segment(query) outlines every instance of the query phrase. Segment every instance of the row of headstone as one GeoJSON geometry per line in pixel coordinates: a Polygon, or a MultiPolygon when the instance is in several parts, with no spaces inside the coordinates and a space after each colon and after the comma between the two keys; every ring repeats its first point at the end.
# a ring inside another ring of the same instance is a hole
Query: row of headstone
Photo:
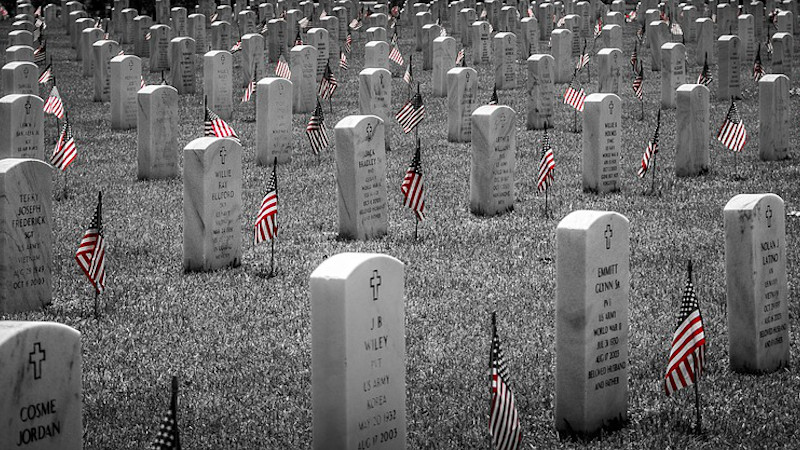
{"type": "MultiPolygon", "coordinates": [[[[388,255],[343,253],[325,260],[310,276],[312,328],[312,426],[314,447],[406,448],[404,264],[388,255]]],[[[556,226],[556,320],[555,427],[561,433],[587,435],[624,425],[628,415],[630,256],[629,219],[617,212],[581,210],[568,215],[556,226]]],[[[733,197],[724,208],[729,354],[732,371],[747,373],[769,373],[789,365],[788,288],[786,270],[785,212],[782,199],[774,194],[744,194],[733,197]]],[[[38,322],[0,322],[0,382],[17,394],[2,397],[0,437],[5,448],[34,442],[55,448],[81,448],[81,366],[80,333],[64,325],[38,322]]],[[[208,220],[217,233],[197,246],[229,248],[240,228],[231,225],[240,215],[240,181],[241,148],[230,139],[200,138],[185,148],[191,167],[202,175],[187,194],[192,214],[208,220]]],[[[11,192],[6,189],[17,175],[29,182],[50,177],[42,162],[10,159],[0,162],[0,186],[22,204],[37,201],[29,196],[36,187],[27,184],[11,192]]],[[[378,117],[351,115],[337,132],[367,134],[370,126],[381,127],[378,117]]],[[[382,149],[378,129],[375,142],[356,144],[368,159],[382,149]]],[[[212,258],[204,262],[212,266],[222,261],[212,258]]],[[[357,154],[355,160],[367,161],[357,154]]]]}

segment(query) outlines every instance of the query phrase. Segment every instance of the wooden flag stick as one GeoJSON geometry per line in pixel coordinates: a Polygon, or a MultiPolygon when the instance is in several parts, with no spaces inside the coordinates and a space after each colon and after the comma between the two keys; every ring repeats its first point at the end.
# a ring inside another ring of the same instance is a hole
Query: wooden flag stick
{"type": "Polygon", "coordinates": [[[275,245],[275,241],[274,236],[271,242],[271,253],[270,268],[269,277],[273,277],[274,275],[274,263],[275,245]]]}
{"type": "Polygon", "coordinates": [[[656,175],[655,177],[656,167],[656,159],[657,151],[653,153],[652,177],[651,192],[655,193],[655,183],[656,175]]]}
{"type": "Polygon", "coordinates": [[[99,321],[99,292],[95,287],[94,311],[95,319],[99,321]]]}
{"type": "Polygon", "coordinates": [[[643,99],[640,100],[641,108],[641,119],[643,122],[644,118],[644,114],[643,103],[643,99]]]}
{"type": "MultiPolygon", "coordinates": [[[[271,253],[270,268],[270,272],[269,276],[271,277],[275,276],[274,267],[275,243],[277,236],[275,233],[271,241],[271,253]]],[[[275,156],[273,162],[273,170],[275,174],[275,187],[276,201],[277,199],[278,190],[277,175],[277,166],[278,162],[277,160],[277,156],[275,156]]],[[[277,208],[274,215],[275,224],[277,222],[277,208]]]]}
{"type": "Polygon", "coordinates": [[[545,193],[545,217],[548,217],[548,192],[546,188],[545,193]]]}
{"type": "Polygon", "coordinates": [[[417,215],[415,223],[414,239],[416,242],[418,235],[418,226],[420,221],[418,216],[417,215]]]}
{"type": "Polygon", "coordinates": [[[576,133],[578,132],[577,127],[577,109],[575,109],[573,119],[573,127],[574,133],[576,133]]]}

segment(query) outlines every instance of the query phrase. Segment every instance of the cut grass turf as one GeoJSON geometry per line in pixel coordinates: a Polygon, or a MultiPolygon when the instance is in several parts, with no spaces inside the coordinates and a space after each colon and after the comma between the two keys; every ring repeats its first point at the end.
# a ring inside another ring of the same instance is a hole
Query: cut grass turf
{"type": "MultiPolygon", "coordinates": [[[[737,193],[775,192],[794,210],[798,206],[798,154],[783,162],[759,162],[756,88],[744,69],[744,99],[738,104],[751,139],[737,161],[713,139],[730,101],[711,99],[711,174],[682,180],[674,177],[675,110],[664,111],[657,165],[659,195],[643,195],[651,182],[635,176],[646,141],[652,136],[660,89],[658,73],[650,71],[650,48],[639,50],[645,65],[645,122],[639,121],[640,106],[628,86],[634,75],[625,74],[621,192],[602,196],[581,192],[581,135],[572,133],[572,111],[557,103],[552,139],[556,164],[555,182],[550,195],[551,217],[543,217],[543,197],[534,188],[543,133],[524,130],[525,90],[499,91],[500,101],[519,112],[515,212],[494,218],[475,217],[468,212],[470,145],[446,142],[446,100],[430,97],[430,72],[421,71],[421,54],[415,54],[415,77],[421,84],[428,116],[420,127],[429,219],[420,225],[420,240],[413,241],[414,214],[401,206],[400,182],[413,153],[413,138],[391,123],[392,151],[388,153],[389,235],[379,240],[360,242],[337,240],[335,163],[332,150],[315,159],[303,133],[309,115],[294,114],[295,148],[292,163],[278,167],[279,199],[278,277],[268,280],[269,245],[252,246],[251,229],[272,169],[254,165],[254,102],[237,106],[231,124],[244,141],[243,218],[244,250],[242,267],[207,273],[182,273],[182,180],[136,181],[136,131],[110,131],[110,104],[92,103],[92,80],[82,77],[62,28],[48,28],[48,47],[77,140],[79,158],[68,170],[70,198],[54,202],[53,304],[43,311],[4,316],[9,320],[52,320],[72,326],[82,332],[85,449],[140,449],[153,439],[168,401],[170,376],[177,373],[181,383],[179,415],[184,448],[308,448],[311,443],[310,318],[308,276],[326,257],[342,252],[382,252],[406,263],[407,408],[409,448],[462,449],[488,447],[488,395],[489,312],[495,309],[521,419],[524,448],[773,448],[798,443],[799,365],[764,376],[738,375],[728,370],[722,207],[737,193]],[[629,422],[626,428],[587,443],[557,439],[553,424],[554,370],[555,228],[560,218],[577,209],[616,210],[631,220],[631,248],[629,422]],[[688,430],[694,419],[692,389],[667,399],[661,385],[689,257],[695,262],[696,289],[706,323],[708,369],[701,386],[705,433],[698,437],[688,430]],[[93,292],[72,257],[93,212],[98,189],[104,191],[104,222],[108,247],[107,292],[103,295],[100,321],[92,319],[93,292]]],[[[325,110],[329,130],[344,116],[357,113],[357,74],[363,65],[364,34],[356,32],[349,72],[337,72],[340,83],[332,114],[325,110]]],[[[180,147],[202,135],[202,94],[180,96],[180,147]]],[[[787,220],[791,336],[797,336],[797,248],[793,239],[800,222],[787,220]]],[[[481,65],[479,103],[488,102],[493,84],[490,68],[481,65]]],[[[403,68],[393,67],[394,110],[404,102],[403,68]]],[[[404,27],[401,48],[407,60],[412,47],[410,27],[404,27]]],[[[51,116],[46,119],[48,152],[57,133],[51,116]]],[[[634,26],[625,25],[625,55],[632,51],[634,26]]],[[[587,92],[597,91],[595,61],[587,92]]],[[[161,74],[149,73],[144,59],[145,79],[158,83],[161,74]]],[[[54,196],[63,186],[63,175],[54,175],[54,196]]],[[[797,339],[791,339],[791,358],[798,359],[797,339]]],[[[701,68],[690,65],[688,78],[693,82],[701,68]]],[[[792,149],[800,142],[793,117],[792,149]]],[[[527,74],[522,64],[516,70],[522,85],[527,74]]],[[[7,36],[9,21],[0,24],[0,35],[7,36]]],[[[689,44],[689,61],[694,61],[694,44],[689,44]]],[[[798,97],[791,97],[792,111],[798,108],[798,97]]],[[[203,71],[197,58],[198,82],[203,71]]]]}

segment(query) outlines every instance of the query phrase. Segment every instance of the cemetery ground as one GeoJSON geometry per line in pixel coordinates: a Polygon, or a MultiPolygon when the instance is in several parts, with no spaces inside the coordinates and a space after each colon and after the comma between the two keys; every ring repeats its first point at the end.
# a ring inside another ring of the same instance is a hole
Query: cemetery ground
{"type": "MultiPolygon", "coordinates": [[[[421,83],[427,114],[420,127],[428,213],[415,241],[413,213],[402,205],[399,186],[413,153],[413,139],[393,123],[388,139],[389,235],[365,242],[337,238],[335,159],[331,148],[315,158],[303,133],[309,115],[293,115],[294,159],[278,167],[279,233],[275,248],[277,276],[269,278],[270,245],[253,246],[249,237],[272,169],[254,164],[255,104],[236,104],[232,126],[243,140],[243,232],[245,239],[242,266],[208,273],[182,272],[182,180],[136,181],[136,130],[110,131],[110,104],[92,103],[91,79],[82,77],[61,28],[47,30],[58,84],[76,134],[79,156],[67,172],[68,197],[60,198],[65,176],[54,172],[53,203],[54,254],[53,303],[43,311],[4,316],[4,320],[56,320],[82,332],[84,448],[140,449],[152,440],[168,404],[170,375],[180,378],[179,417],[184,448],[308,448],[311,442],[311,333],[309,275],[325,258],[343,252],[374,252],[392,255],[406,264],[407,417],[409,448],[488,448],[490,311],[495,310],[523,432],[523,448],[776,448],[800,442],[800,370],[798,366],[798,250],[793,238],[800,229],[798,219],[787,218],[791,367],[763,376],[737,374],[729,371],[722,208],[735,194],[771,192],[783,197],[787,211],[798,209],[800,165],[796,150],[786,162],[763,162],[758,159],[758,97],[753,79],[743,76],[744,98],[738,105],[750,139],[739,159],[715,141],[711,144],[711,173],[695,178],[674,177],[675,109],[663,113],[655,195],[647,192],[652,182],[635,177],[642,152],[653,132],[660,95],[658,73],[650,71],[649,49],[639,53],[645,61],[645,121],[639,121],[640,106],[629,87],[634,75],[625,74],[621,192],[599,196],[581,191],[581,135],[572,132],[573,112],[559,102],[552,137],[556,164],[555,183],[550,192],[550,215],[544,216],[544,196],[535,190],[543,132],[524,130],[525,90],[499,91],[500,101],[518,112],[516,202],[513,213],[491,218],[473,216],[468,209],[470,145],[446,142],[446,99],[430,97],[430,71],[422,72],[418,53],[413,75],[421,83]],[[629,421],[624,428],[591,441],[559,440],[553,424],[555,353],[555,228],[561,218],[577,209],[614,210],[630,219],[631,249],[629,421]],[[694,262],[695,284],[708,338],[707,369],[702,380],[703,434],[693,434],[694,394],[687,388],[671,399],[664,395],[663,378],[689,259],[694,262]],[[104,192],[103,220],[108,244],[107,290],[100,298],[100,315],[95,319],[93,290],[74,261],[74,252],[94,210],[98,189],[104,192]]],[[[325,120],[333,142],[333,125],[346,115],[357,114],[357,75],[363,60],[363,35],[356,32],[349,72],[339,72],[333,114],[325,103],[325,120]]],[[[180,96],[180,148],[203,133],[202,94],[180,96]]],[[[714,99],[712,83],[711,139],[725,116],[730,101],[714,99]]],[[[488,103],[493,83],[488,66],[480,66],[479,104],[488,103]]],[[[393,66],[394,111],[406,100],[401,68],[393,66]]],[[[46,143],[50,150],[56,135],[54,118],[46,117],[46,143]]],[[[412,46],[410,29],[404,29],[400,47],[407,61],[412,46]]],[[[633,27],[625,25],[625,56],[633,47],[633,27]]],[[[160,74],[148,73],[146,59],[142,70],[149,85],[160,81],[160,74]]],[[[792,148],[800,142],[797,126],[792,125],[792,148]]],[[[596,92],[596,65],[592,62],[593,82],[586,91],[596,92]]],[[[695,80],[700,68],[691,64],[688,79],[695,80]]],[[[791,96],[792,111],[799,109],[799,97],[791,96]]],[[[518,66],[518,80],[525,80],[524,65],[518,66]]],[[[689,61],[694,61],[694,45],[688,45],[689,61]]],[[[4,22],[0,34],[5,37],[10,22],[4,22]]]]}

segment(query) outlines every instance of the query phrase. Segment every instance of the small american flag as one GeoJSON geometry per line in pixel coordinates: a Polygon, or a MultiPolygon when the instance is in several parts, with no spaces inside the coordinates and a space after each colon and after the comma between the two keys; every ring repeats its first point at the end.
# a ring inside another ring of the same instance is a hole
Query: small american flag
{"type": "Polygon", "coordinates": [[[440,33],[439,37],[445,37],[447,36],[447,32],[445,28],[443,27],[441,27],[440,33]]]}
{"type": "Polygon", "coordinates": [[[51,165],[63,171],[74,161],[77,155],[77,151],[73,132],[68,120],[66,120],[63,126],[52,155],[50,159],[51,165]]]}
{"type": "Polygon", "coordinates": [[[740,117],[733,98],[731,104],[724,121],[719,130],[717,136],[717,140],[721,142],[729,149],[735,152],[740,152],[746,143],[747,135],[744,125],[740,117]]]}
{"type": "Polygon", "coordinates": [[[637,30],[636,35],[637,38],[640,43],[644,44],[644,42],[646,35],[646,29],[643,23],[640,28],[637,30]]]}
{"type": "Polygon", "coordinates": [[[269,22],[265,21],[262,26],[260,30],[260,34],[267,34],[268,32],[268,23],[269,22]]]}
{"type": "MultiPolygon", "coordinates": [[[[298,20],[298,26],[303,29],[307,28],[310,26],[311,22],[311,18],[307,17],[304,17],[298,20]]],[[[298,44],[301,45],[303,44],[298,44]]]]}
{"type": "Polygon", "coordinates": [[[395,63],[400,66],[404,65],[404,59],[397,45],[393,45],[390,51],[389,55],[389,59],[395,63]]]}
{"type": "Polygon", "coordinates": [[[754,63],[753,70],[753,77],[754,81],[758,82],[766,73],[761,61],[761,55],[760,51],[761,45],[759,42],[757,52],[754,63]]]}
{"type": "Polygon", "coordinates": [[[688,267],[688,279],[684,291],[678,321],[678,325],[674,333],[670,353],[669,361],[665,377],[665,391],[668,396],[678,389],[689,386],[697,382],[702,373],[705,360],[705,352],[706,342],[701,314],[691,278],[691,261],[688,267]]]}
{"type": "Polygon", "coordinates": [[[241,142],[233,129],[221,118],[207,107],[205,107],[206,111],[204,125],[204,135],[207,136],[222,138],[231,138],[241,145],[241,142]]]}
{"type": "Polygon", "coordinates": [[[157,435],[149,450],[180,450],[181,446],[179,436],[179,430],[177,420],[177,397],[178,385],[177,376],[172,376],[172,390],[170,406],[162,421],[157,435]]]}
{"type": "Polygon", "coordinates": [[[102,192],[99,192],[97,206],[91,223],[84,235],[79,245],[76,255],[76,261],[83,271],[98,293],[102,293],[105,288],[104,278],[105,276],[105,255],[106,245],[103,237],[102,220],[102,192]]]}
{"type": "Polygon", "coordinates": [[[412,66],[413,59],[413,55],[409,55],[409,63],[405,72],[403,76],[403,81],[407,83],[409,86],[413,83],[412,66]]]}
{"type": "Polygon", "coordinates": [[[328,17],[327,11],[323,10],[320,15],[319,17],[320,19],[324,19],[328,17]]]}
{"type": "Polygon", "coordinates": [[[36,49],[33,54],[35,63],[38,64],[44,63],[46,60],[46,41],[43,41],[36,49]]]}
{"type": "Polygon", "coordinates": [[[515,404],[514,396],[508,384],[509,380],[508,370],[505,364],[503,352],[496,328],[496,313],[492,312],[492,337],[490,358],[491,380],[491,393],[490,430],[492,438],[492,445],[495,450],[518,450],[522,438],[518,413],[515,404]]]}
{"type": "Polygon", "coordinates": [[[463,63],[465,59],[465,48],[462,47],[459,51],[456,56],[455,63],[456,67],[463,63]]]}
{"type": "Polygon", "coordinates": [[[424,212],[425,200],[425,196],[422,171],[421,170],[420,147],[420,142],[418,138],[416,151],[411,163],[408,168],[400,188],[404,198],[404,205],[414,211],[418,220],[425,220],[424,212]]]}
{"type": "Polygon", "coordinates": [[[211,15],[210,20],[212,23],[218,20],[219,16],[218,12],[215,12],[211,15]]]}
{"type": "Polygon", "coordinates": [[[632,53],[631,54],[630,63],[635,74],[636,72],[637,74],[638,56],[638,44],[636,41],[634,44],[634,49],[632,53]]]}
{"type": "Polygon", "coordinates": [[[323,99],[329,99],[332,97],[338,86],[338,82],[335,77],[331,69],[329,64],[326,63],[326,66],[319,84],[318,95],[323,99]]]}
{"type": "Polygon", "coordinates": [[[65,114],[64,105],[59,93],[57,86],[54,85],[51,90],[48,99],[44,105],[43,112],[47,114],[51,114],[55,116],[59,119],[63,119],[65,114]]]}
{"type": "Polygon", "coordinates": [[[658,152],[658,142],[660,126],[661,110],[659,109],[657,117],[657,125],[655,129],[654,134],[643,153],[640,167],[638,170],[637,174],[639,178],[643,178],[646,174],[654,155],[658,152]]]}
{"type": "Polygon", "coordinates": [[[277,208],[278,204],[277,189],[277,178],[276,174],[277,158],[273,167],[273,171],[267,188],[267,192],[262,202],[260,211],[258,215],[254,229],[254,243],[258,244],[265,241],[273,240],[277,235],[277,208]]]}
{"type": "Polygon", "coordinates": [[[594,38],[597,39],[601,34],[603,26],[603,23],[602,18],[598,17],[593,31],[594,38]]]}
{"type": "Polygon", "coordinates": [[[554,156],[549,136],[546,128],[545,128],[543,140],[542,154],[540,162],[537,183],[537,187],[539,191],[546,191],[554,180],[554,171],[555,165],[554,160],[554,156]]]}
{"type": "Polygon", "coordinates": [[[697,80],[697,84],[702,84],[708,86],[713,80],[710,74],[708,63],[708,56],[709,55],[705,54],[704,64],[701,72],[697,80]]]}
{"type": "Polygon", "coordinates": [[[147,85],[145,79],[144,80],[143,76],[140,76],[141,81],[140,84],[140,88],[145,88],[147,85]]]}
{"type": "Polygon", "coordinates": [[[767,54],[771,59],[771,57],[773,53],[773,46],[771,41],[772,40],[768,38],[766,41],[765,46],[767,53],[767,54]]]}
{"type": "Polygon", "coordinates": [[[239,40],[231,47],[230,52],[232,54],[242,50],[242,42],[243,41],[239,40]]]}
{"type": "Polygon", "coordinates": [[[323,112],[319,100],[315,109],[306,127],[306,134],[310,143],[312,151],[315,155],[319,155],[320,151],[329,147],[330,143],[325,124],[323,112]]]}
{"type": "Polygon", "coordinates": [[[362,23],[361,22],[358,18],[354,18],[349,24],[349,28],[353,30],[358,30],[362,27],[362,23]]]}
{"type": "Polygon", "coordinates": [[[52,78],[52,64],[49,64],[40,75],[39,79],[38,80],[39,84],[45,84],[51,80],[52,78]]]}
{"type": "Polygon", "coordinates": [[[296,46],[304,45],[304,44],[300,30],[298,29],[294,44],[296,46]]]}
{"type": "Polygon", "coordinates": [[[643,68],[640,67],[635,78],[633,82],[632,88],[636,97],[641,101],[643,100],[643,68]]]}
{"type": "Polygon", "coordinates": [[[348,31],[345,42],[345,46],[344,46],[346,53],[350,53],[352,49],[352,42],[353,44],[352,34],[348,31]]]}
{"type": "Polygon", "coordinates": [[[396,119],[402,127],[404,132],[408,133],[414,129],[425,117],[425,109],[421,95],[418,91],[414,97],[408,100],[396,115],[396,119]]]}
{"type": "Polygon", "coordinates": [[[145,40],[151,40],[152,35],[150,31],[148,31],[145,36],[145,40]]]}
{"type": "Polygon", "coordinates": [[[255,75],[254,73],[253,79],[251,79],[246,88],[242,98],[241,101],[242,103],[247,102],[249,102],[256,89],[256,84],[255,75]]]}
{"type": "Polygon", "coordinates": [[[491,96],[488,105],[498,105],[499,103],[499,99],[497,93],[496,85],[495,85],[491,96]]]}
{"type": "Polygon", "coordinates": [[[627,23],[631,23],[632,22],[636,19],[637,15],[637,13],[635,9],[629,13],[625,14],[625,20],[627,23]]]}
{"type": "Polygon", "coordinates": [[[340,51],[340,61],[339,65],[340,69],[344,70],[348,70],[349,66],[347,62],[347,57],[344,51],[340,51]]]}
{"type": "Polygon", "coordinates": [[[277,64],[275,70],[275,75],[287,79],[291,79],[291,71],[287,62],[281,52],[279,56],[277,64]]]}
{"type": "Polygon", "coordinates": [[[565,92],[564,97],[564,103],[571,106],[576,110],[580,112],[584,111],[584,104],[586,96],[585,92],[583,88],[575,89],[573,85],[575,79],[573,78],[572,82],[568,86],[565,92]]]}
{"type": "Polygon", "coordinates": [[[684,34],[682,28],[679,23],[675,22],[670,25],[670,30],[672,35],[675,36],[683,36],[684,34]]]}
{"type": "Polygon", "coordinates": [[[583,50],[576,63],[576,69],[579,71],[588,64],[590,60],[590,56],[587,52],[586,49],[587,43],[585,39],[584,40],[583,50]]]}

